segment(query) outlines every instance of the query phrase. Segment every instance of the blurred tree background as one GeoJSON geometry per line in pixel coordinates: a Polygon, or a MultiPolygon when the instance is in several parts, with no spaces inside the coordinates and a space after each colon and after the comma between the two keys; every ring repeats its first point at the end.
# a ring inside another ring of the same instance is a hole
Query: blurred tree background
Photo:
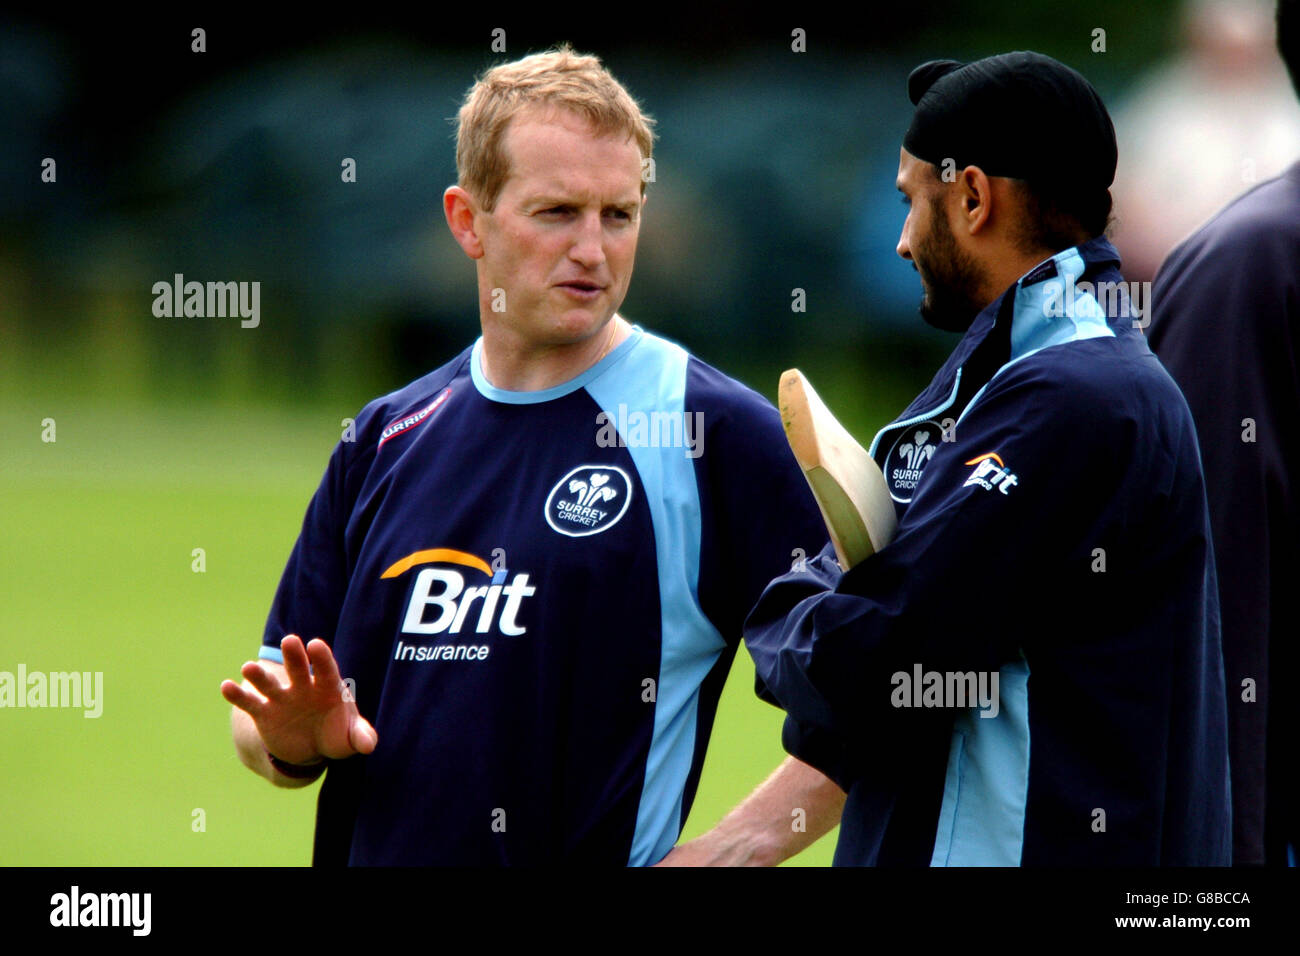
{"type": "MultiPolygon", "coordinates": [[[[953,340],[922,325],[915,312],[920,282],[893,250],[904,215],[893,187],[898,147],[910,115],[904,80],[917,61],[941,56],[967,59],[1017,48],[1039,49],[1083,71],[1111,104],[1136,75],[1169,51],[1176,8],[1168,3],[978,5],[951,1],[877,8],[858,21],[800,11],[787,17],[697,12],[686,18],[647,11],[635,28],[471,13],[415,26],[395,21],[264,23],[177,15],[135,23],[119,19],[8,20],[0,33],[0,334],[4,393],[27,393],[46,384],[102,397],[265,402],[366,401],[442,363],[478,334],[474,269],[450,238],[442,218],[440,192],[455,180],[453,116],[472,78],[491,64],[564,41],[598,54],[659,122],[655,174],[626,315],[731,372],[767,375],[785,364],[849,366],[859,375],[925,376],[953,340]],[[261,325],[244,331],[236,321],[153,317],[151,286],[178,273],[198,281],[261,281],[261,325]],[[191,52],[191,28],[205,28],[207,52],[191,52]],[[40,181],[45,156],[57,160],[57,183],[40,181]],[[806,30],[807,53],[791,52],[794,28],[806,30]],[[341,181],[343,158],[356,159],[356,183],[341,181]],[[496,29],[505,30],[506,54],[489,50],[496,29]],[[806,291],[807,312],[790,309],[795,288],[806,291]],[[1094,52],[1096,29],[1105,30],[1105,52],[1094,52]]],[[[1032,135],[1071,139],[1041,116],[1027,120],[1032,135]]]]}

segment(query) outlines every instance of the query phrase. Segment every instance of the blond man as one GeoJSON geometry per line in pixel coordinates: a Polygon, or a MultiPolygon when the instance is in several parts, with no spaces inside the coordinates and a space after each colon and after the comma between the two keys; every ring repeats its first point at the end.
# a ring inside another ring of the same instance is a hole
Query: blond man
{"type": "Polygon", "coordinates": [[[444,213],[454,239],[476,265],[482,337],[443,366],[366,406],[356,417],[356,437],[335,449],[276,592],[258,660],[242,666],[243,683],[223,682],[240,759],[277,786],[304,786],[324,773],[313,854],[316,865],[629,864],[778,861],[834,824],[844,796],[834,783],[792,758],[715,832],[673,851],[696,789],[716,706],[748,611],[768,580],[788,567],[792,552],[817,553],[826,538],[819,514],[785,445],[776,411],[758,395],[618,314],[631,278],[653,145],[652,122],[598,60],[563,47],[491,69],[470,90],[458,117],[458,184],[445,190],[444,213]],[[796,806],[812,817],[802,832],[789,825],[796,806]]]}

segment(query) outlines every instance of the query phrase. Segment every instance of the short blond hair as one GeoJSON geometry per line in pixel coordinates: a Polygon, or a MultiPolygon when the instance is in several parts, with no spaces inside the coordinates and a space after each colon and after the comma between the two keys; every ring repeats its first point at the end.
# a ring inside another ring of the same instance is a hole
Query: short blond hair
{"type": "MultiPolygon", "coordinates": [[[[489,69],[471,86],[459,111],[456,154],[459,185],[473,195],[484,209],[491,212],[509,174],[509,164],[503,148],[504,135],[512,119],[529,108],[557,108],[571,111],[585,118],[599,134],[624,134],[635,141],[644,160],[652,156],[654,121],[594,55],[577,54],[568,44],[489,69]]],[[[640,185],[644,194],[645,177],[640,185]]]]}

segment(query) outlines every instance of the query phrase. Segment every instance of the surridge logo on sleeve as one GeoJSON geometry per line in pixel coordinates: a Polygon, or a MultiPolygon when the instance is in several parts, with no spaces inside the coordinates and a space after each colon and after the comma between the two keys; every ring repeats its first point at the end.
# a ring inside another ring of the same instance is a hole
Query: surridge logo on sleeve
{"type": "Polygon", "coordinates": [[[553,530],[570,537],[582,537],[596,534],[607,530],[619,521],[626,512],[632,496],[632,482],[627,473],[617,466],[607,465],[584,465],[573,469],[557,482],[549,494],[544,507],[545,519],[553,530]]]}
{"type": "Polygon", "coordinates": [[[909,503],[926,466],[941,443],[943,436],[943,428],[937,422],[921,422],[902,429],[886,457],[883,471],[891,496],[900,503],[909,503]]]}
{"type": "Polygon", "coordinates": [[[398,419],[386,426],[381,434],[377,447],[382,447],[385,443],[396,436],[401,435],[422,424],[447,400],[451,393],[451,388],[447,387],[429,404],[409,415],[398,419]]]}

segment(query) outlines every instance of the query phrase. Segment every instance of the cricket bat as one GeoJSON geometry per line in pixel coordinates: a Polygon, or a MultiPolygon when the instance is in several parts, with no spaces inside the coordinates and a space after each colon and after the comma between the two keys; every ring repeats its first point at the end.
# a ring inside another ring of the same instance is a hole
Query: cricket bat
{"type": "Polygon", "coordinates": [[[787,440],[820,508],[841,567],[847,570],[887,544],[896,530],[896,512],[882,473],[872,457],[835,418],[800,371],[792,368],[781,375],[778,394],[779,408],[787,440]]]}

